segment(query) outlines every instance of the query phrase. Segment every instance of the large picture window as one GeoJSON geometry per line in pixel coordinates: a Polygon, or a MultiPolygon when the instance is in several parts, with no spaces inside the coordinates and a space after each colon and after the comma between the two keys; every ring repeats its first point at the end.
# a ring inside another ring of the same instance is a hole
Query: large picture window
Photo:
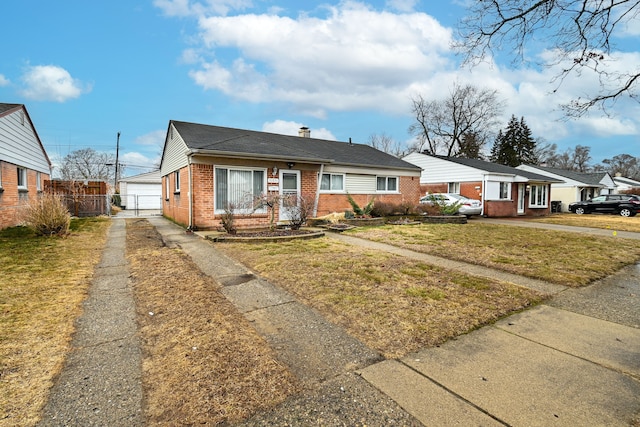
{"type": "Polygon", "coordinates": [[[260,204],[259,198],[265,191],[265,178],[266,174],[265,170],[238,169],[226,168],[215,168],[215,211],[218,213],[224,212],[227,207],[232,207],[235,212],[242,213],[246,213],[255,212],[262,213],[266,212],[266,208],[260,204]]]}
{"type": "Polygon", "coordinates": [[[344,191],[344,174],[322,174],[320,189],[321,191],[325,191],[340,192],[344,191]]]}
{"type": "Polygon", "coordinates": [[[529,202],[529,206],[535,208],[546,208],[548,204],[547,203],[547,185],[531,185],[530,187],[529,202]]]}
{"type": "Polygon", "coordinates": [[[398,192],[398,177],[383,177],[379,176],[377,179],[377,188],[376,188],[378,192],[398,192]]]}

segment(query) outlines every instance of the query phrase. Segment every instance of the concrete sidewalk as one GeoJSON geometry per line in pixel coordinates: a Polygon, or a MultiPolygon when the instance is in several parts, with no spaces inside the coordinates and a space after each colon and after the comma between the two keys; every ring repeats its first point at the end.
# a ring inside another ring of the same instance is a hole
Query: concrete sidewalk
{"type": "Polygon", "coordinates": [[[76,323],[76,331],[63,370],[55,382],[39,426],[144,426],[144,419],[142,411],[141,352],[137,335],[136,312],[125,253],[126,232],[124,219],[114,219],[108,233],[107,243],[89,289],[89,296],[83,304],[83,313],[76,323]]]}

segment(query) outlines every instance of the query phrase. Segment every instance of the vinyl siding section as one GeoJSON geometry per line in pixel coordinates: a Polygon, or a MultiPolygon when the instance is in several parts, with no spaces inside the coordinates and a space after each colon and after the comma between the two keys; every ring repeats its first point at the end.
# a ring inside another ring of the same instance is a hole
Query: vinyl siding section
{"type": "Polygon", "coordinates": [[[50,174],[50,166],[45,153],[36,135],[33,125],[30,121],[28,116],[24,110],[20,109],[0,118],[0,160],[9,163],[32,170],[46,174],[50,174]]]}
{"type": "Polygon", "coordinates": [[[420,178],[420,184],[429,184],[445,182],[468,182],[483,181],[483,173],[477,169],[436,158],[417,153],[412,153],[402,159],[423,169],[420,178]]]}
{"type": "Polygon", "coordinates": [[[188,159],[186,154],[188,150],[187,146],[183,139],[173,125],[170,125],[167,135],[167,139],[163,156],[160,173],[163,176],[187,166],[188,164],[188,159]]]}
{"type": "Polygon", "coordinates": [[[348,174],[346,176],[345,189],[347,193],[354,194],[362,193],[365,194],[371,194],[376,192],[376,175],[348,174]]]}

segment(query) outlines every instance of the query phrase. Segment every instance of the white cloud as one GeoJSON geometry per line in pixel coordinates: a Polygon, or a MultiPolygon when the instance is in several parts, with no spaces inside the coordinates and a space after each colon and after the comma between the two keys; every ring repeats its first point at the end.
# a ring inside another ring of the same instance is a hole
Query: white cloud
{"type": "MultiPolygon", "coordinates": [[[[279,134],[297,136],[298,132],[301,127],[308,127],[301,123],[292,121],[279,120],[263,123],[262,131],[279,134]]],[[[324,128],[314,129],[310,128],[311,132],[311,137],[313,138],[329,140],[336,140],[336,137],[328,130],[324,128]]]]}
{"type": "MultiPolygon", "coordinates": [[[[640,125],[627,102],[619,102],[613,115],[604,121],[599,113],[574,121],[563,121],[559,106],[579,97],[594,93],[601,85],[595,74],[572,75],[560,85],[553,81],[560,68],[512,69],[493,63],[479,65],[471,70],[458,68],[457,60],[449,48],[453,32],[425,13],[417,12],[417,0],[386,0],[386,10],[377,10],[363,2],[348,0],[314,9],[315,15],[303,13],[294,17],[277,14],[283,10],[273,8],[263,14],[242,13],[226,16],[231,11],[238,11],[250,7],[249,1],[219,1],[155,0],[155,4],[169,14],[198,17],[196,40],[200,42],[184,50],[181,62],[192,65],[189,75],[195,83],[206,90],[217,91],[235,100],[286,106],[296,113],[322,119],[328,118],[330,112],[371,111],[403,117],[410,123],[410,98],[418,93],[430,99],[441,99],[448,94],[454,82],[468,83],[497,90],[506,103],[502,127],[512,115],[523,116],[536,137],[542,137],[551,142],[564,138],[579,136],[587,140],[599,135],[626,135],[640,125]]],[[[610,71],[640,68],[640,57],[635,53],[620,56],[609,64],[610,71]]],[[[282,126],[295,136],[301,123],[281,122],[282,126]]],[[[541,52],[540,59],[549,59],[552,52],[541,52]]],[[[319,130],[311,130],[314,137],[324,138],[319,130]]],[[[265,124],[269,129],[281,121],[265,124]]]]}
{"type": "Polygon", "coordinates": [[[160,155],[155,156],[151,156],[138,152],[126,152],[120,154],[119,160],[119,164],[124,165],[126,174],[128,176],[146,172],[154,168],[160,164],[160,155]]]}
{"type": "Polygon", "coordinates": [[[91,87],[72,77],[69,72],[63,68],[52,65],[46,65],[44,66],[29,66],[22,78],[24,85],[22,92],[23,96],[32,100],[64,102],[70,99],[78,98],[82,94],[90,91],[91,87]]]}
{"type": "Polygon", "coordinates": [[[148,146],[154,146],[163,147],[166,135],[166,130],[156,130],[135,138],[135,143],[138,144],[148,146]]]}
{"type": "Polygon", "coordinates": [[[166,16],[199,16],[205,14],[225,15],[234,10],[241,10],[251,6],[252,4],[251,0],[206,0],[203,2],[193,2],[190,0],[154,0],[153,5],[161,9],[166,16]]]}
{"type": "Polygon", "coordinates": [[[9,78],[8,80],[4,75],[0,74],[0,87],[6,86],[10,84],[9,78]]]}
{"type": "Polygon", "coordinates": [[[406,110],[409,85],[417,79],[422,79],[440,69],[452,66],[450,60],[442,54],[448,52],[452,31],[441,26],[431,17],[423,13],[399,14],[376,11],[359,2],[346,2],[334,7],[329,7],[325,19],[303,15],[295,19],[281,16],[248,14],[226,17],[219,16],[201,17],[199,21],[200,36],[204,47],[216,53],[218,49],[239,51],[235,59],[224,61],[223,55],[214,55],[217,59],[211,62],[202,61],[200,67],[190,72],[192,79],[205,89],[219,90],[232,97],[253,102],[284,101],[320,117],[328,110],[343,110],[374,108],[398,112],[406,110]]]}

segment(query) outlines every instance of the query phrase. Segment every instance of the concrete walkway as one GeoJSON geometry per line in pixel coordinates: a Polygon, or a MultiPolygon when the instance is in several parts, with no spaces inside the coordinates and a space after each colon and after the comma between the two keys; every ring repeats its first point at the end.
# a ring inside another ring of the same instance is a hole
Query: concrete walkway
{"type": "Polygon", "coordinates": [[[126,232],[124,219],[114,219],[108,234],[107,242],[90,287],[88,297],[83,305],[83,313],[77,322],[75,335],[63,370],[55,383],[39,426],[143,426],[144,422],[142,410],[141,353],[137,335],[136,312],[125,253],[126,232]]]}
{"type": "MultiPolygon", "coordinates": [[[[385,360],[282,290],[217,251],[214,245],[157,216],[149,218],[168,246],[179,247],[192,257],[201,270],[222,284],[224,294],[236,305],[305,385],[305,392],[271,411],[256,416],[242,425],[410,425],[443,426],[451,425],[570,426],[589,425],[628,426],[640,412],[640,268],[634,265],[607,279],[581,289],[568,289],[511,275],[506,280],[556,294],[548,303],[512,316],[434,348],[428,348],[398,360],[385,360]]],[[[127,318],[136,316],[131,298],[124,255],[124,221],[116,218],[110,232],[109,242],[99,271],[114,274],[103,279],[96,276],[67,366],[55,388],[42,425],[140,425],[139,351],[127,318]]],[[[472,270],[468,265],[432,257],[424,261],[474,274],[497,276],[494,270],[472,270]]],[[[422,256],[385,245],[376,248],[414,257],[422,256]]],[[[349,239],[349,243],[371,246],[370,242],[349,239]]]]}

